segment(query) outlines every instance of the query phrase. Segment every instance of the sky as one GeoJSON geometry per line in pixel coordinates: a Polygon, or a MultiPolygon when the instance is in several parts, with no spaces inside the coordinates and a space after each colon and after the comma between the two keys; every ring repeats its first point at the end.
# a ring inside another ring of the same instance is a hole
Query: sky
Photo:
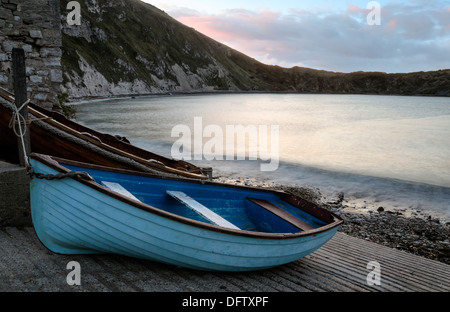
{"type": "Polygon", "coordinates": [[[165,11],[179,21],[220,42],[268,65],[277,65],[289,68],[295,66],[341,72],[366,71],[376,71],[401,73],[445,69],[450,69],[450,0],[386,0],[374,1],[346,0],[342,1],[334,0],[228,0],[224,1],[190,0],[143,0],[165,11]]]}

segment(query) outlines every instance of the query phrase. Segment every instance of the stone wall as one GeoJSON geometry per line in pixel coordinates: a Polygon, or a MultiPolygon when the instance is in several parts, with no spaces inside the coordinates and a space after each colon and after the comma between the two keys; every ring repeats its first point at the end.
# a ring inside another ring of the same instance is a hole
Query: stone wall
{"type": "Polygon", "coordinates": [[[0,86],[13,92],[13,81],[11,69],[12,49],[17,47],[24,49],[26,58],[26,67],[28,95],[34,103],[47,108],[51,108],[59,105],[58,97],[61,93],[61,86],[63,79],[61,65],[62,46],[60,4],[59,0],[0,0],[0,86]]]}

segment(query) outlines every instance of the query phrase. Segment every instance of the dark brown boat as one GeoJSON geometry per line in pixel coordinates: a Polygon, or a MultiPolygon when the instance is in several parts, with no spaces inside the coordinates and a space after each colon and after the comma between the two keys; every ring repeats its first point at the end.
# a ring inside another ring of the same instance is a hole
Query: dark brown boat
{"type": "MultiPolygon", "coordinates": [[[[37,153],[41,153],[72,160],[122,169],[129,169],[165,175],[175,175],[197,179],[206,179],[211,178],[212,170],[208,168],[201,168],[182,160],[171,159],[137,147],[116,136],[99,132],[68,119],[58,112],[50,111],[29,103],[28,107],[31,151],[37,153]]],[[[0,158],[18,163],[19,158],[17,145],[18,141],[14,131],[9,126],[13,114],[12,107],[14,100],[13,94],[0,88],[0,158]]]]}

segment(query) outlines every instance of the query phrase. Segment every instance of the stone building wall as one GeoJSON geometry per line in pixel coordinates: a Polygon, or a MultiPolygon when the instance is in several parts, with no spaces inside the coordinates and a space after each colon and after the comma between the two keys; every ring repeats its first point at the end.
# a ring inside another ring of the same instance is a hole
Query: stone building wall
{"type": "Polygon", "coordinates": [[[61,93],[61,86],[63,79],[61,65],[62,46],[60,4],[59,0],[0,0],[0,86],[13,92],[13,81],[11,69],[12,48],[22,48],[25,52],[28,95],[32,102],[46,108],[51,108],[59,105],[58,97],[61,93]]]}

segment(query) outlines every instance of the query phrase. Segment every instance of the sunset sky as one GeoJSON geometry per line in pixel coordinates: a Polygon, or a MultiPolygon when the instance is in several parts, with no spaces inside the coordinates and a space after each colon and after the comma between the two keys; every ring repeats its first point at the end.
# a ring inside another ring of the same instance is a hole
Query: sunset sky
{"type": "Polygon", "coordinates": [[[403,72],[424,71],[450,68],[450,0],[382,0],[377,2],[381,5],[381,25],[368,25],[366,16],[372,11],[366,8],[370,1],[302,0],[229,0],[225,1],[187,0],[145,0],[166,12],[181,22],[213,38],[266,64],[277,65],[287,67],[298,66],[342,72],[363,71],[403,72]]]}

